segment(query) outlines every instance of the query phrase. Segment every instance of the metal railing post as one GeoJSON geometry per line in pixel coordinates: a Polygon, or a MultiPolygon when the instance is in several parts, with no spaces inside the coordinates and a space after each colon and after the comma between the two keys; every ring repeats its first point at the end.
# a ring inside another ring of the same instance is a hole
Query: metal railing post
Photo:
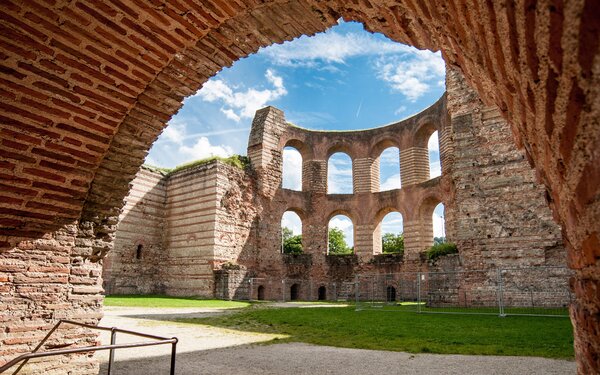
{"type": "Polygon", "coordinates": [[[176,337],[171,338],[175,340],[172,344],[171,356],[171,360],[170,375],[175,375],[176,355],[176,347],[178,340],[176,337]]]}
{"type": "Polygon", "coordinates": [[[503,293],[503,284],[502,273],[502,269],[498,268],[497,271],[498,296],[499,313],[499,317],[505,317],[506,315],[504,310],[503,293]]]}
{"type": "MultiPolygon", "coordinates": [[[[110,349],[109,352],[109,359],[107,375],[113,375],[114,354],[114,349],[110,349]]],[[[114,345],[116,342],[116,327],[112,327],[111,330],[111,336],[110,345],[114,345]]]]}
{"type": "Polygon", "coordinates": [[[420,313],[421,311],[421,272],[418,272],[417,275],[417,312],[420,313]]]}

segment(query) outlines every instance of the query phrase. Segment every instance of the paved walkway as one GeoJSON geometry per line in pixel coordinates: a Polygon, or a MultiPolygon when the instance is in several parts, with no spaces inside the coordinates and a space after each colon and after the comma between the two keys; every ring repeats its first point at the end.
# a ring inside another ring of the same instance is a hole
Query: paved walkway
{"type": "MultiPolygon", "coordinates": [[[[337,348],[295,343],[260,345],[279,336],[275,335],[237,331],[214,327],[170,322],[165,319],[199,317],[226,314],[227,310],[189,308],[169,309],[125,308],[107,307],[101,325],[119,327],[169,337],[178,336],[176,373],[180,375],[271,375],[288,374],[292,375],[347,374],[375,375],[390,374],[456,374],[460,375],[503,374],[559,375],[576,373],[575,363],[571,361],[526,357],[448,355],[422,354],[337,348]]],[[[116,352],[115,374],[139,375],[169,374],[170,346],[155,346],[151,347],[120,350],[116,352]]],[[[105,373],[108,352],[101,352],[100,357],[103,363],[101,373],[105,373]]],[[[143,339],[119,336],[117,342],[135,342],[143,339]]],[[[102,344],[109,342],[109,335],[103,335],[102,344]]]]}

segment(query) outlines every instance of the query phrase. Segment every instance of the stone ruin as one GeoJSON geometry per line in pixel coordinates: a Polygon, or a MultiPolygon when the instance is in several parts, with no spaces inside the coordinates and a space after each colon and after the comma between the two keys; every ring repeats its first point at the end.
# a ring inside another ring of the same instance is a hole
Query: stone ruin
{"type": "MultiPolygon", "coordinates": [[[[493,230],[513,222],[515,210],[497,211],[488,208],[514,204],[511,197],[494,206],[472,182],[494,169],[502,148],[484,142],[495,134],[506,141],[504,152],[522,157],[534,168],[535,180],[540,182],[540,211],[545,203],[560,226],[569,266],[575,272],[569,283],[575,297],[570,306],[578,373],[587,374],[600,372],[600,178],[600,69],[600,8],[595,0],[518,2],[509,1],[485,2],[414,0],[387,1],[289,0],[274,1],[168,0],[157,2],[127,2],[119,0],[25,1],[6,0],[1,3],[0,64],[0,185],[0,364],[32,349],[59,319],[67,318],[95,325],[102,316],[103,293],[100,262],[113,247],[117,223],[129,185],[139,171],[148,150],[187,95],[193,94],[216,72],[264,46],[320,32],[336,24],[339,19],[364,23],[366,29],[418,48],[441,52],[447,65],[460,72],[486,105],[470,112],[471,96],[448,98],[449,126],[463,135],[470,135],[473,145],[459,162],[470,169],[482,165],[481,174],[459,176],[454,186],[454,201],[475,203],[455,212],[465,220],[446,219],[470,230],[467,237],[453,239],[465,253],[473,249],[473,258],[461,256],[461,261],[481,264],[522,255],[494,246],[493,230]],[[509,124],[501,134],[492,122],[509,124]],[[493,223],[488,227],[480,226],[484,215],[493,223]]],[[[98,367],[86,357],[65,361],[49,359],[37,367],[46,373],[95,373],[98,367]]],[[[57,335],[55,344],[73,346],[94,343],[98,336],[88,331],[72,328],[57,335]]],[[[507,246],[521,232],[537,225],[532,219],[531,226],[514,227],[496,232],[507,246]]],[[[560,247],[549,247],[542,250],[550,256],[560,247]]],[[[502,171],[514,177],[511,167],[502,171]]],[[[519,170],[524,164],[508,163],[519,170]]]]}
{"type": "MultiPolygon", "coordinates": [[[[243,170],[216,160],[168,174],[144,166],[137,174],[118,224],[114,247],[104,262],[104,288],[108,294],[151,293],[231,299],[337,299],[358,274],[394,274],[421,271],[490,271],[482,278],[467,278],[459,282],[462,289],[480,289],[495,276],[497,268],[519,268],[535,266],[566,266],[566,255],[559,226],[554,222],[544,199],[544,190],[535,180],[534,172],[512,141],[507,123],[496,108],[485,106],[456,70],[447,71],[447,93],[428,109],[399,122],[370,130],[338,132],[310,131],[286,122],[282,111],[271,107],[258,110],[252,124],[248,145],[249,168],[243,170]],[[353,221],[355,250],[352,256],[327,255],[328,221],[339,212],[347,215],[353,221]],[[432,211],[439,202],[445,206],[447,240],[457,243],[459,254],[429,263],[422,253],[433,244],[432,211]],[[353,194],[327,194],[327,170],[329,157],[340,150],[352,159],[353,194]],[[403,215],[405,250],[403,256],[382,253],[380,222],[386,214],[395,210],[403,215]],[[379,156],[389,146],[399,147],[402,188],[380,192],[379,156]],[[281,217],[287,210],[297,213],[302,221],[303,254],[282,254],[281,217]],[[302,191],[282,188],[282,151],[287,145],[296,148],[302,156],[302,191]],[[434,130],[439,133],[441,176],[430,179],[427,141],[434,130]]],[[[562,272],[557,283],[565,289],[568,275],[562,272]]],[[[548,279],[540,278],[527,285],[549,283],[548,279]]]]}

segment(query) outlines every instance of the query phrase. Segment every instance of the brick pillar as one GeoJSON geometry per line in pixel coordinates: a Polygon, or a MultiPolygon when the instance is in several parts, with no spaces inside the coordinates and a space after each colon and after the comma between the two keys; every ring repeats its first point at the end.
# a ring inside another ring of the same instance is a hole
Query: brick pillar
{"type": "Polygon", "coordinates": [[[373,238],[374,224],[356,224],[355,227],[355,240],[354,245],[355,253],[362,262],[367,261],[373,257],[373,238]]]}
{"type": "Polygon", "coordinates": [[[279,140],[286,127],[288,126],[285,120],[283,111],[273,107],[267,107],[258,110],[253,120],[248,143],[247,153],[253,167],[258,173],[259,188],[262,193],[268,196],[272,196],[281,185],[282,177],[282,150],[279,146],[279,140]]]}
{"type": "Polygon", "coordinates": [[[378,191],[379,185],[379,161],[377,158],[377,173],[373,173],[373,167],[374,162],[372,158],[366,157],[368,158],[357,158],[353,160],[353,193],[368,193],[374,191],[378,191]],[[375,184],[377,186],[377,190],[373,190],[375,184]],[[375,177],[377,181],[373,181],[375,177]]]}
{"type": "Polygon", "coordinates": [[[373,231],[373,233],[371,237],[372,241],[373,254],[381,254],[382,252],[382,236],[381,225],[382,221],[379,221],[375,227],[373,231]]]}
{"type": "Polygon", "coordinates": [[[429,179],[429,154],[427,148],[417,147],[413,147],[401,150],[400,154],[401,172],[401,182],[402,186],[420,183],[429,179]]]}
{"type": "Polygon", "coordinates": [[[432,245],[433,239],[433,225],[431,216],[406,220],[404,223],[404,227],[405,259],[410,260],[418,259],[419,253],[432,245]]]}
{"type": "Polygon", "coordinates": [[[381,190],[380,183],[380,157],[378,157],[374,159],[370,159],[372,160],[370,173],[371,187],[371,192],[378,192],[381,190]]]}
{"type": "Polygon", "coordinates": [[[302,191],[309,191],[319,193],[326,194],[327,190],[327,160],[303,160],[302,173],[302,191]]]}

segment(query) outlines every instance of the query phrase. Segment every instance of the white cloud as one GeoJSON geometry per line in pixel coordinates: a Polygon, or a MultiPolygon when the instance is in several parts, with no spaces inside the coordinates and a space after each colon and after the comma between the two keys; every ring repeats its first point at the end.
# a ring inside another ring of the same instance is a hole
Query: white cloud
{"type": "MultiPolygon", "coordinates": [[[[430,179],[433,178],[440,176],[441,176],[441,167],[439,159],[437,160],[431,160],[430,165],[430,179]]],[[[430,155],[430,160],[431,158],[431,153],[430,155]]]]}
{"type": "Polygon", "coordinates": [[[302,222],[299,216],[295,212],[291,211],[286,211],[282,217],[281,226],[291,229],[294,235],[298,235],[302,234],[302,222]]]}
{"type": "Polygon", "coordinates": [[[402,215],[398,212],[390,212],[383,218],[381,226],[381,231],[382,235],[386,233],[401,234],[403,233],[403,219],[402,215]]]}
{"type": "Polygon", "coordinates": [[[405,112],[406,112],[407,108],[408,107],[401,105],[403,106],[398,107],[395,111],[394,114],[396,115],[400,115],[405,112]]]}
{"type": "Polygon", "coordinates": [[[191,146],[183,145],[178,149],[181,153],[188,156],[191,160],[202,159],[214,156],[225,157],[231,156],[234,153],[232,148],[228,146],[224,145],[217,145],[219,146],[212,145],[207,137],[201,137],[191,146]]]}
{"type": "Polygon", "coordinates": [[[386,191],[396,189],[400,189],[401,185],[400,174],[397,174],[390,176],[384,181],[380,183],[380,191],[386,191]]]}
{"type": "MultiPolygon", "coordinates": [[[[374,34],[366,33],[351,33],[343,34],[329,30],[311,37],[303,36],[293,41],[264,48],[258,52],[267,56],[274,64],[289,66],[304,66],[315,67],[319,62],[334,63],[344,63],[348,58],[362,56],[396,54],[410,52],[412,48],[401,44],[376,38],[374,34]]],[[[338,69],[330,65],[325,65],[324,69],[338,69]]]]}
{"type": "Polygon", "coordinates": [[[182,122],[178,121],[171,121],[168,125],[164,130],[160,137],[162,141],[163,140],[176,143],[178,144],[182,143],[186,135],[186,124],[182,122]]]}
{"type": "Polygon", "coordinates": [[[347,216],[343,215],[335,215],[330,221],[328,227],[331,228],[336,228],[342,230],[344,234],[347,245],[351,247],[354,245],[353,240],[353,224],[351,220],[347,216]]]}
{"type": "Polygon", "coordinates": [[[438,131],[435,131],[430,137],[428,141],[428,148],[430,151],[434,151],[439,152],[439,144],[438,131]]]}
{"type": "Polygon", "coordinates": [[[284,188],[301,191],[302,189],[302,157],[300,153],[295,149],[286,147],[283,151],[283,176],[282,187],[284,188]]]}
{"type": "Polygon", "coordinates": [[[438,85],[445,75],[445,64],[439,52],[435,53],[429,51],[425,51],[413,49],[410,53],[406,53],[399,56],[382,56],[376,62],[375,67],[377,72],[378,78],[390,85],[392,89],[397,91],[406,96],[409,101],[414,102],[423,95],[426,94],[432,85],[438,85]]]}
{"type": "Polygon", "coordinates": [[[224,81],[217,79],[209,79],[203,86],[194,96],[208,102],[220,102],[223,106],[220,110],[230,119],[238,122],[243,118],[252,118],[255,114],[256,110],[262,108],[283,96],[287,94],[282,77],[276,75],[270,68],[266,70],[265,77],[269,84],[272,85],[272,89],[264,89],[250,88],[243,90],[230,86],[224,81]]]}
{"type": "Polygon", "coordinates": [[[328,177],[327,182],[328,188],[327,190],[329,194],[350,194],[353,192],[352,181],[352,161],[348,155],[343,153],[336,153],[331,156],[328,162],[328,177]]]}
{"type": "Polygon", "coordinates": [[[436,206],[432,215],[434,237],[445,237],[444,216],[444,207],[441,203],[436,206]]]}

